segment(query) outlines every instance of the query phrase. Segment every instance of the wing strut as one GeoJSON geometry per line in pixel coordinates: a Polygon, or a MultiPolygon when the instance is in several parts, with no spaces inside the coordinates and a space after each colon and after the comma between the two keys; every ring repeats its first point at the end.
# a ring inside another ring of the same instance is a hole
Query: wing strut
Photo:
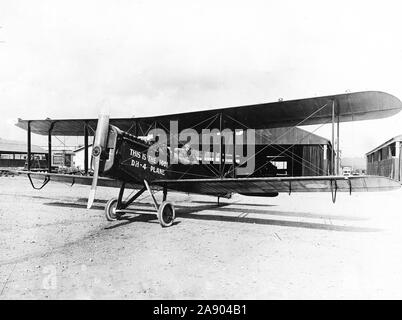
{"type": "Polygon", "coordinates": [[[30,171],[31,167],[31,162],[30,164],[31,156],[31,121],[28,121],[27,126],[28,126],[27,129],[27,170],[30,171]]]}
{"type": "Polygon", "coordinates": [[[339,175],[340,173],[340,144],[339,140],[340,124],[339,107],[335,99],[332,102],[332,138],[331,163],[332,167],[331,170],[332,175],[339,175]],[[335,153],[335,120],[336,122],[336,136],[337,134],[336,141],[336,156],[335,153]],[[335,108],[336,110],[336,115],[335,112],[335,108]]]}
{"type": "Polygon", "coordinates": [[[88,158],[89,160],[88,151],[88,134],[89,136],[88,129],[88,122],[86,121],[84,125],[84,170],[85,174],[88,174],[88,158]]]}
{"type": "Polygon", "coordinates": [[[339,111],[339,107],[337,107],[337,146],[336,153],[337,151],[336,164],[336,175],[340,175],[340,139],[339,141],[340,135],[340,122],[339,111]]]}
{"type": "Polygon", "coordinates": [[[51,169],[52,149],[52,131],[54,127],[55,122],[52,122],[52,123],[49,129],[48,134],[48,172],[51,173],[51,169]]]}
{"type": "MultiPolygon", "coordinates": [[[[335,175],[335,153],[334,155],[335,149],[334,151],[335,143],[335,132],[334,134],[335,126],[335,100],[333,100],[332,103],[332,137],[331,142],[332,146],[331,151],[331,174],[334,175],[335,175]]],[[[332,179],[331,181],[331,192],[332,190],[332,179]]]]}

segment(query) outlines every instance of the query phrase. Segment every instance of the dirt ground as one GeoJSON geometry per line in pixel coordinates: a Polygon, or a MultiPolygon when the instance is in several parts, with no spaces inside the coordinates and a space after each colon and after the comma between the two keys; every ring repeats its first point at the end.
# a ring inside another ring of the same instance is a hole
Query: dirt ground
{"type": "Polygon", "coordinates": [[[116,222],[106,222],[103,210],[106,200],[117,195],[118,189],[99,188],[95,205],[91,210],[86,210],[86,200],[89,190],[86,186],[70,186],[53,182],[40,191],[33,190],[26,177],[0,177],[0,299],[249,299],[402,298],[402,231],[401,200],[402,190],[373,193],[338,194],[337,202],[333,205],[330,194],[283,194],[276,198],[257,198],[236,195],[218,207],[215,198],[174,193],[170,193],[168,197],[176,206],[176,224],[169,228],[160,228],[148,197],[142,198],[134,207],[142,214],[131,214],[116,222]]]}

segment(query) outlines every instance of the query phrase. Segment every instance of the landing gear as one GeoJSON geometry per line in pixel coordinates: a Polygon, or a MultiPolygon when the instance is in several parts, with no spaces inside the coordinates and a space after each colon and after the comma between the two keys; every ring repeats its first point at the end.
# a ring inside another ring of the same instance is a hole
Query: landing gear
{"type": "Polygon", "coordinates": [[[107,203],[105,207],[105,215],[107,220],[110,221],[114,221],[118,219],[120,215],[116,213],[116,211],[118,200],[117,198],[111,198],[107,203]]]}
{"type": "Polygon", "coordinates": [[[162,227],[169,227],[173,224],[175,217],[175,211],[174,206],[170,202],[164,201],[160,206],[157,213],[158,219],[162,227]]]}
{"type": "Polygon", "coordinates": [[[144,187],[135,194],[129,199],[127,201],[123,201],[123,196],[125,188],[125,183],[123,183],[120,189],[119,196],[118,198],[113,198],[108,201],[105,207],[105,216],[108,221],[114,221],[120,219],[120,217],[130,210],[126,209],[143,193],[147,190],[152,198],[153,202],[157,215],[158,220],[162,227],[168,227],[172,225],[174,221],[175,217],[175,211],[174,207],[172,203],[166,201],[167,195],[167,189],[163,187],[163,201],[161,205],[158,204],[147,181],[144,179],[144,187]]]}

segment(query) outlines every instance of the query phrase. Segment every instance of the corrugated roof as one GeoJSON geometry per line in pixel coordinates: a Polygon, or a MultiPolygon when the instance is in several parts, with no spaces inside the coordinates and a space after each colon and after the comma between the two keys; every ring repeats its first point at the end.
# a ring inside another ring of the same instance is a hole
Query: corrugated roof
{"type": "Polygon", "coordinates": [[[402,135],[398,135],[390,139],[379,146],[366,153],[366,156],[377,151],[390,144],[397,141],[402,141],[402,135]]]}
{"type": "Polygon", "coordinates": [[[298,145],[302,145],[306,144],[310,145],[325,145],[331,144],[329,140],[308,131],[295,127],[288,128],[284,127],[285,128],[276,128],[270,129],[256,130],[256,144],[260,144],[265,145],[270,144],[291,145],[295,144],[298,145]]]}
{"type": "MultiPolygon", "coordinates": [[[[10,140],[8,140],[0,138],[0,152],[17,153],[26,153],[27,151],[27,143],[25,142],[10,140]]],[[[31,152],[34,153],[46,154],[47,153],[44,149],[40,147],[35,145],[31,145],[31,152]]]]}

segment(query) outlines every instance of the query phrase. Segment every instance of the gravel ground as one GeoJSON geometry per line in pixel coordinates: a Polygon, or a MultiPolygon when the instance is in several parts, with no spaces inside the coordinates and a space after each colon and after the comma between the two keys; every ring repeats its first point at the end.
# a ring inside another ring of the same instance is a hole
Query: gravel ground
{"type": "Polygon", "coordinates": [[[402,298],[402,233],[401,200],[402,190],[373,193],[339,194],[336,204],[331,203],[331,195],[315,193],[307,194],[281,195],[276,198],[256,198],[236,195],[218,207],[215,198],[174,193],[170,193],[168,197],[176,206],[176,224],[169,228],[160,228],[149,198],[143,198],[134,206],[140,214],[131,214],[116,222],[107,222],[104,217],[103,208],[107,200],[117,195],[118,189],[99,188],[93,209],[85,210],[89,187],[51,183],[40,191],[33,190],[25,177],[3,177],[0,182],[0,299],[274,299],[402,298]]]}

